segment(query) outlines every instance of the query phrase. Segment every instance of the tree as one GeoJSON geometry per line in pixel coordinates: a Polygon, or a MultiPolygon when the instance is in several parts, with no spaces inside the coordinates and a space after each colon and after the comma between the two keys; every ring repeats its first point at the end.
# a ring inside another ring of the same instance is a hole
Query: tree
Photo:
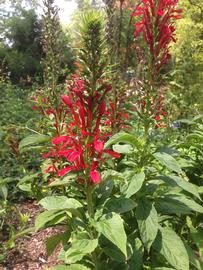
{"type": "Polygon", "coordinates": [[[5,20],[4,25],[5,25],[4,32],[2,37],[4,46],[4,52],[1,53],[1,60],[5,59],[10,73],[11,80],[15,83],[19,82],[21,79],[25,80],[29,77],[33,77],[41,74],[41,67],[40,62],[42,55],[42,49],[40,41],[41,35],[41,22],[33,9],[27,10],[20,8],[16,15],[5,20]]]}

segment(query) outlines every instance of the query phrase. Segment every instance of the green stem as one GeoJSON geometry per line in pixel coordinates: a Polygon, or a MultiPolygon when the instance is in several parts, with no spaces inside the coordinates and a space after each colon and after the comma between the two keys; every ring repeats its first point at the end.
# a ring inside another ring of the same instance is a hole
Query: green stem
{"type": "MultiPolygon", "coordinates": [[[[89,217],[93,217],[94,213],[94,209],[92,197],[92,186],[88,185],[86,189],[86,196],[87,208],[89,216],[89,217]]],[[[95,270],[98,270],[99,269],[98,266],[97,254],[96,249],[92,254],[92,259],[94,263],[95,267],[95,270]]],[[[91,236],[93,238],[95,238],[95,235],[96,233],[94,229],[90,228],[91,236]]]]}
{"type": "Polygon", "coordinates": [[[94,213],[94,210],[92,198],[92,187],[89,185],[88,184],[86,191],[86,196],[87,208],[89,216],[92,217],[94,213]]]}

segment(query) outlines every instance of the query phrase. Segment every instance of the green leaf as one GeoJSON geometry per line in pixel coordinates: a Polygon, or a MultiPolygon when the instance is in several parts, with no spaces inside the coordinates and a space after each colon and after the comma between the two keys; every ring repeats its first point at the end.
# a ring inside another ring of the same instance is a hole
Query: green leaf
{"type": "Polygon", "coordinates": [[[136,207],[136,203],[132,200],[124,197],[119,197],[121,198],[115,198],[108,200],[104,207],[108,209],[109,212],[124,213],[130,211],[136,207]]]}
{"type": "Polygon", "coordinates": [[[62,242],[64,245],[69,240],[70,236],[70,232],[67,231],[65,232],[54,235],[52,235],[47,239],[46,240],[46,247],[47,255],[50,256],[54,251],[58,245],[59,244],[62,242]]]}
{"type": "Polygon", "coordinates": [[[159,225],[158,222],[158,218],[156,210],[152,203],[148,201],[144,200],[140,200],[138,204],[138,206],[136,210],[136,217],[138,224],[139,229],[141,237],[142,240],[148,251],[149,251],[151,246],[155,239],[157,234],[159,225]]]}
{"type": "Polygon", "coordinates": [[[199,227],[201,228],[195,229],[191,229],[191,235],[200,252],[200,257],[202,257],[203,259],[203,228],[199,227]]]}
{"type": "Polygon", "coordinates": [[[36,230],[38,230],[44,226],[44,225],[53,220],[57,217],[65,217],[65,211],[51,210],[49,211],[47,211],[43,212],[37,216],[36,220],[35,221],[35,226],[36,230]]]}
{"type": "Polygon", "coordinates": [[[138,174],[135,174],[132,178],[128,187],[125,193],[127,198],[129,198],[141,189],[143,183],[145,179],[145,174],[142,172],[138,174]]]}
{"type": "Polygon", "coordinates": [[[118,249],[117,250],[112,248],[106,247],[102,248],[102,249],[108,257],[109,257],[113,260],[119,262],[125,262],[126,260],[126,259],[123,253],[118,249]]]}
{"type": "Polygon", "coordinates": [[[86,267],[86,266],[79,264],[74,264],[70,265],[59,265],[49,268],[44,269],[46,270],[91,270],[91,269],[86,267]]]}
{"type": "Polygon", "coordinates": [[[160,163],[164,165],[169,169],[175,172],[179,173],[183,172],[182,171],[177,161],[170,155],[166,153],[162,152],[157,152],[152,155],[160,162],[160,163]]]}
{"type": "Polygon", "coordinates": [[[39,175],[39,173],[36,173],[34,174],[24,176],[21,180],[20,178],[19,183],[21,184],[27,182],[29,182],[38,177],[39,175]]]}
{"type": "Polygon", "coordinates": [[[160,228],[159,232],[153,245],[153,247],[156,251],[161,253],[165,258],[168,262],[170,264],[176,269],[179,270],[189,270],[189,260],[187,252],[183,243],[180,237],[170,228],[164,227],[166,228],[160,228]]]}
{"type": "Polygon", "coordinates": [[[195,185],[177,176],[173,175],[168,175],[170,176],[161,176],[158,178],[162,180],[169,185],[173,186],[177,186],[181,187],[181,188],[189,193],[193,194],[196,197],[201,200],[201,199],[198,192],[198,186],[195,185]]]}
{"type": "Polygon", "coordinates": [[[123,154],[131,154],[133,150],[133,147],[131,145],[127,144],[122,145],[118,144],[114,144],[116,145],[113,145],[113,150],[118,153],[123,154]]]}
{"type": "Polygon", "coordinates": [[[106,142],[104,147],[107,148],[112,145],[115,144],[120,143],[118,142],[128,143],[135,147],[139,147],[140,146],[140,142],[134,135],[122,132],[121,132],[119,133],[118,133],[114,135],[106,142]]]}
{"type": "Polygon", "coordinates": [[[98,245],[98,239],[79,239],[76,237],[74,237],[70,247],[66,252],[65,250],[65,261],[67,264],[71,264],[80,261],[85,255],[90,254],[93,252],[98,245]]]}
{"type": "Polygon", "coordinates": [[[126,251],[127,239],[126,234],[124,228],[123,221],[119,214],[113,213],[105,215],[100,219],[100,221],[95,224],[94,225],[97,231],[102,234],[110,241],[121,250],[123,254],[127,257],[127,249],[126,251]]]}
{"type": "Polygon", "coordinates": [[[160,198],[159,199],[156,203],[158,209],[162,212],[174,214],[180,214],[178,213],[188,214],[192,211],[203,213],[203,207],[199,204],[195,202],[195,201],[188,198],[183,195],[171,194],[170,195],[162,196],[164,197],[160,198]]]}
{"type": "Polygon", "coordinates": [[[20,189],[23,191],[28,192],[32,192],[32,187],[31,183],[18,183],[19,190],[20,189]]]}
{"type": "Polygon", "coordinates": [[[130,269],[128,270],[141,270],[143,266],[143,262],[144,248],[142,244],[142,243],[139,238],[136,238],[134,241],[133,249],[133,253],[129,261],[130,269]]]}
{"type": "Polygon", "coordinates": [[[175,201],[172,199],[168,197],[162,197],[164,198],[160,198],[157,200],[155,205],[157,210],[162,213],[165,214],[189,214],[191,213],[191,209],[189,207],[182,203],[175,201]]]}
{"type": "Polygon", "coordinates": [[[4,198],[2,199],[5,200],[6,200],[8,195],[8,190],[7,185],[0,185],[0,197],[4,198]]]}
{"type": "Polygon", "coordinates": [[[13,178],[7,177],[9,178],[0,178],[0,186],[11,183],[19,180],[13,178]]]}
{"type": "Polygon", "coordinates": [[[24,148],[31,145],[42,143],[50,141],[51,138],[49,136],[38,134],[32,134],[34,135],[30,135],[22,140],[21,141],[19,145],[19,149],[20,151],[24,148]]]}
{"type": "Polygon", "coordinates": [[[105,180],[107,181],[102,181],[100,185],[99,184],[95,190],[96,196],[96,197],[99,201],[99,204],[102,204],[111,194],[113,189],[114,183],[114,181],[112,180],[105,180]]]}
{"type": "Polygon", "coordinates": [[[49,184],[49,187],[62,186],[70,185],[72,178],[73,180],[76,176],[76,174],[74,173],[70,173],[62,179],[59,179],[49,184]]]}
{"type": "Polygon", "coordinates": [[[175,268],[163,267],[154,267],[156,268],[152,268],[152,270],[175,270],[175,268]]]}
{"type": "Polygon", "coordinates": [[[196,255],[194,250],[192,250],[192,248],[188,245],[185,243],[184,244],[186,249],[189,257],[190,264],[194,266],[197,270],[202,270],[203,268],[203,262],[199,260],[198,256],[196,255]]]}
{"type": "Polygon", "coordinates": [[[39,201],[39,205],[40,204],[47,210],[57,210],[74,209],[81,208],[82,206],[82,204],[78,201],[77,200],[72,198],[68,198],[65,196],[48,196],[39,201]]]}

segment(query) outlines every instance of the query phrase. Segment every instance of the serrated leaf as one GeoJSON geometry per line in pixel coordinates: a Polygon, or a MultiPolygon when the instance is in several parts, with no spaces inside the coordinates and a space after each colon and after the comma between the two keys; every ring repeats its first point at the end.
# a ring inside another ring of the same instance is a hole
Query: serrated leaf
{"type": "Polygon", "coordinates": [[[94,225],[97,231],[102,234],[110,241],[121,250],[121,251],[127,258],[127,249],[126,251],[127,239],[126,234],[124,229],[123,220],[120,216],[120,215],[115,213],[111,213],[111,214],[104,215],[100,220],[100,221],[95,223],[94,225]]]}
{"type": "Polygon", "coordinates": [[[128,198],[122,197],[118,198],[113,198],[107,201],[104,207],[108,209],[109,212],[124,213],[130,211],[136,207],[136,203],[132,200],[128,198]]]}
{"type": "Polygon", "coordinates": [[[145,175],[142,171],[141,173],[137,174],[134,175],[131,180],[127,189],[125,193],[127,198],[129,198],[141,189],[143,183],[145,179],[145,175]]]}
{"type": "Polygon", "coordinates": [[[162,254],[171,266],[172,265],[175,269],[180,270],[189,270],[189,260],[187,252],[183,243],[180,237],[170,228],[164,227],[166,228],[160,228],[159,232],[153,245],[153,248],[158,252],[162,254]]]}
{"type": "Polygon", "coordinates": [[[172,156],[167,154],[168,153],[161,152],[157,152],[152,155],[160,162],[160,163],[164,165],[169,169],[175,172],[179,173],[183,172],[182,171],[178,163],[172,156]]]}
{"type": "Polygon", "coordinates": [[[157,234],[159,225],[158,222],[158,218],[156,210],[152,203],[148,201],[144,200],[140,200],[138,204],[138,206],[136,210],[136,217],[138,224],[139,229],[141,237],[142,240],[148,251],[149,251],[151,246],[155,239],[157,234]]]}
{"type": "Polygon", "coordinates": [[[50,141],[51,138],[49,136],[38,134],[32,134],[34,135],[30,135],[22,140],[21,141],[19,145],[20,152],[23,148],[24,148],[31,145],[42,143],[50,141]]]}

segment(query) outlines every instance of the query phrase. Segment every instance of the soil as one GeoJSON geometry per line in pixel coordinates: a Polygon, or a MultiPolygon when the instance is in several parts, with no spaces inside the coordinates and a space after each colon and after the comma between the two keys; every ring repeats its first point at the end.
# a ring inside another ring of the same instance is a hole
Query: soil
{"type": "MultiPolygon", "coordinates": [[[[43,230],[32,234],[22,238],[17,239],[15,247],[7,252],[6,261],[2,264],[0,264],[0,270],[42,270],[48,268],[46,267],[54,266],[60,263],[58,259],[58,255],[61,247],[59,246],[55,251],[50,257],[47,256],[45,243],[47,238],[58,233],[63,231],[63,228],[47,228],[43,230]]],[[[28,224],[31,228],[34,224],[35,217],[43,210],[34,202],[27,202],[17,205],[22,213],[29,213],[30,217],[29,218],[28,224]]],[[[17,221],[14,219],[15,223],[17,221]]]]}

